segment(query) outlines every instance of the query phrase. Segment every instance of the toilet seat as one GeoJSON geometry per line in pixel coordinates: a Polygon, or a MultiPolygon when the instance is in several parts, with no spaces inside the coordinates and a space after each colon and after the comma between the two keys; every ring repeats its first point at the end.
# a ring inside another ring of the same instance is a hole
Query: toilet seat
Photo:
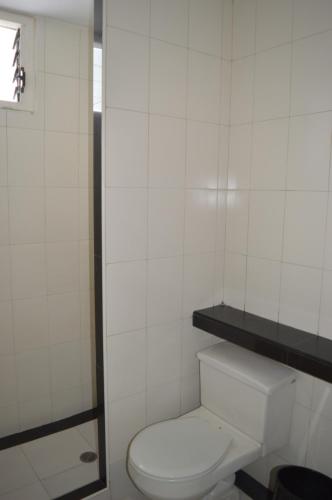
{"type": "Polygon", "coordinates": [[[213,490],[218,485],[218,494],[221,484],[228,488],[234,483],[234,473],[257,459],[261,456],[261,445],[231,426],[202,406],[191,412],[174,420],[165,421],[149,427],[138,433],[129,446],[127,467],[129,475],[138,489],[150,500],[201,500],[213,490]],[[174,472],[171,461],[167,462],[167,472],[161,470],[160,457],[166,454],[159,450],[153,452],[153,460],[149,442],[150,438],[155,444],[152,431],[155,427],[157,435],[164,435],[164,442],[168,442],[170,429],[175,431],[173,435],[177,437],[172,444],[174,451],[178,451],[176,442],[180,435],[182,440],[182,447],[185,442],[182,424],[187,426],[189,441],[201,442],[201,446],[196,445],[199,450],[194,456],[190,455],[189,466],[180,470],[178,466],[174,472]],[[205,431],[212,440],[208,446],[208,454],[213,450],[215,454],[207,455],[205,445],[200,438],[205,431]],[[196,458],[202,459],[204,450],[204,460],[195,462],[196,458]],[[141,452],[148,455],[143,457],[141,452]],[[184,477],[184,472],[189,475],[184,477]]]}
{"type": "Polygon", "coordinates": [[[205,419],[192,416],[184,418],[165,421],[151,426],[140,432],[131,443],[129,459],[131,466],[141,473],[148,477],[162,480],[175,481],[187,480],[191,478],[198,478],[211,472],[221,463],[231,444],[232,437],[220,429],[212,427],[205,419]]]}

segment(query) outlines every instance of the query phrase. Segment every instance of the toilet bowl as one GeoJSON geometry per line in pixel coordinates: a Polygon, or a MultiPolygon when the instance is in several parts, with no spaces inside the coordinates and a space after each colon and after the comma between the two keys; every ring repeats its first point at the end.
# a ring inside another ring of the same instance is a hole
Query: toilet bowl
{"type": "Polygon", "coordinates": [[[128,456],[128,473],[138,488],[148,499],[155,500],[218,500],[232,488],[235,477],[234,473],[240,468],[252,462],[261,456],[261,445],[243,434],[204,408],[200,407],[182,417],[152,425],[141,432],[134,438],[130,446],[128,456]]]}
{"type": "Polygon", "coordinates": [[[178,418],[151,425],[135,436],[128,449],[128,473],[137,488],[150,500],[219,500],[231,498],[229,494],[232,490],[236,472],[268,453],[286,444],[291,420],[294,391],[295,372],[284,366],[226,342],[223,342],[198,354],[200,362],[201,396],[202,405],[197,409],[178,418]]]}

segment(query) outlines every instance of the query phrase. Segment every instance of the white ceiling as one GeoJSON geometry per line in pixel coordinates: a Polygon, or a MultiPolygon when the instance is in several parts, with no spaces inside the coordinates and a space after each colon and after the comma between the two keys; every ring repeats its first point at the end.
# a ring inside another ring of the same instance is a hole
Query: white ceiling
{"type": "Polygon", "coordinates": [[[14,11],[18,11],[23,14],[48,16],[74,23],[86,25],[92,24],[93,0],[0,0],[0,9],[4,9],[14,11]]]}

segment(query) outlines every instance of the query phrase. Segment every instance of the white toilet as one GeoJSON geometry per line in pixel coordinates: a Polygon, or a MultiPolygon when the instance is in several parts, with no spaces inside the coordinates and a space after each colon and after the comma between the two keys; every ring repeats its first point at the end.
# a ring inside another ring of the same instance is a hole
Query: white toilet
{"type": "Polygon", "coordinates": [[[200,361],[201,407],[181,417],[152,425],[137,434],[130,444],[128,452],[128,472],[135,485],[149,500],[218,500],[230,497],[235,479],[235,472],[267,454],[283,446],[287,443],[291,420],[295,389],[295,372],[290,368],[227,342],[220,343],[197,354],[200,361]]]}

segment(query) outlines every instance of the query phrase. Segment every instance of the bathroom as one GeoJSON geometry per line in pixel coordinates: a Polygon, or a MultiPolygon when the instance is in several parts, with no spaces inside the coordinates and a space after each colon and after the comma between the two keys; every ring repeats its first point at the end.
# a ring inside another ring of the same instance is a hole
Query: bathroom
{"type": "Polygon", "coordinates": [[[0,500],[44,500],[48,498],[134,500],[147,498],[128,474],[128,445],[146,427],[194,412],[202,404],[200,351],[223,348],[222,337],[271,366],[278,366],[294,374],[292,405],[286,443],[243,467],[236,477],[234,492],[240,500],[271,498],[271,470],[283,465],[299,465],[332,477],[332,201],[331,197],[332,79],[332,0],[0,0],[0,485],[0,500]],[[222,304],[257,320],[257,331],[244,332],[246,325],[209,327],[213,322],[199,311],[222,304]],[[280,324],[285,326],[273,340],[259,337],[280,324]],[[297,338],[314,339],[314,348],[298,348],[297,338]],[[6,43],[5,32],[14,30],[15,45],[6,43]],[[16,93],[13,99],[12,76],[17,68],[16,93]],[[22,50],[12,68],[13,52],[22,50]]]}

